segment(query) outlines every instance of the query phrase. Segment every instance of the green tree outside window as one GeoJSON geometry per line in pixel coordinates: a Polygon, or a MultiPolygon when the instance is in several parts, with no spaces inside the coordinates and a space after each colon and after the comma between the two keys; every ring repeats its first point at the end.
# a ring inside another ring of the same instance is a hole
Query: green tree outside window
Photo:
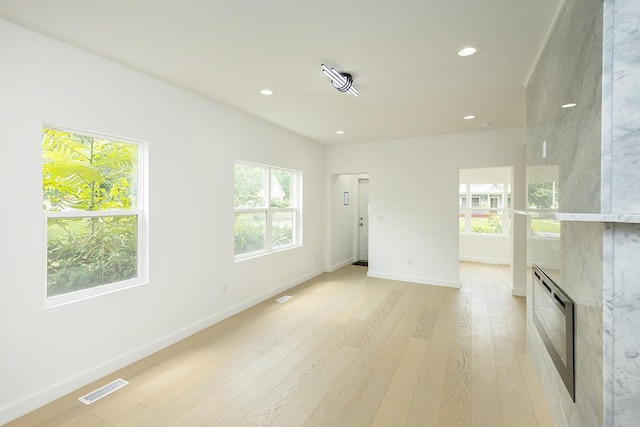
{"type": "Polygon", "coordinates": [[[47,296],[54,296],[89,288],[124,281],[138,277],[138,166],[139,162],[138,144],[124,142],[49,128],[43,128],[42,134],[43,176],[43,207],[47,217],[47,296]]]}

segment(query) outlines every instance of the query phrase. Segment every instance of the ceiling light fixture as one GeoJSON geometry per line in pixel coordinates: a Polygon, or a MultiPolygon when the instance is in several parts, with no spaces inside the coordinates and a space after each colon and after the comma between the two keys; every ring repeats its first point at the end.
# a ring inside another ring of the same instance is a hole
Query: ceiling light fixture
{"type": "Polygon", "coordinates": [[[337,130],[339,131],[336,131],[336,135],[337,134],[341,135],[345,133],[345,132],[341,130],[337,130]]]}
{"type": "Polygon", "coordinates": [[[474,119],[477,116],[473,115],[466,115],[468,116],[464,116],[463,119],[468,120],[474,119]]]}
{"type": "Polygon", "coordinates": [[[574,103],[567,103],[563,105],[562,104],[561,108],[572,108],[576,106],[578,104],[574,103]]]}
{"type": "Polygon", "coordinates": [[[352,86],[353,78],[351,74],[336,71],[334,68],[330,68],[323,64],[321,64],[322,70],[324,74],[328,76],[331,80],[334,87],[338,90],[342,92],[347,92],[353,94],[354,96],[358,96],[358,91],[352,86]]]}
{"type": "Polygon", "coordinates": [[[470,56],[476,53],[480,50],[480,46],[475,46],[469,45],[471,46],[465,46],[459,49],[457,53],[459,56],[463,57],[470,56]]]}
{"type": "Polygon", "coordinates": [[[274,92],[268,89],[264,89],[260,91],[261,94],[266,95],[272,95],[273,93],[274,92]]]}

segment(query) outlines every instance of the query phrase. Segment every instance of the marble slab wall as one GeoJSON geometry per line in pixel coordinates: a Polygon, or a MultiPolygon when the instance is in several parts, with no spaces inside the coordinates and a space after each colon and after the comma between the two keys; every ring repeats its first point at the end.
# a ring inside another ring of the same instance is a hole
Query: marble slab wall
{"type": "Polygon", "coordinates": [[[547,165],[549,171],[555,170],[558,176],[548,176],[549,181],[559,180],[560,199],[558,208],[560,212],[600,213],[601,176],[600,171],[601,153],[602,6],[602,0],[568,0],[527,87],[527,166],[547,165]],[[561,108],[569,103],[577,104],[571,108],[561,108]]]}
{"type": "Polygon", "coordinates": [[[536,250],[529,253],[532,262],[543,262],[545,250],[557,259],[552,271],[559,284],[576,302],[576,402],[571,401],[534,327],[528,310],[528,346],[554,419],[558,426],[637,426],[640,419],[640,264],[640,108],[640,0],[567,0],[546,48],[527,88],[527,180],[531,182],[558,182],[560,190],[559,204],[552,207],[551,217],[562,220],[560,237],[554,241],[535,240],[536,250]],[[573,108],[558,109],[558,105],[570,102],[577,104],[573,108]],[[541,172],[549,171],[548,176],[541,176],[541,172]]]}
{"type": "Polygon", "coordinates": [[[604,4],[603,94],[602,159],[602,170],[603,188],[609,190],[602,193],[602,212],[619,213],[640,212],[640,148],[640,0],[606,0],[604,4]]]}
{"type": "MultiPolygon", "coordinates": [[[[603,188],[609,190],[602,193],[602,211],[618,214],[636,214],[640,212],[640,0],[606,0],[604,4],[603,98],[602,163],[603,188]]],[[[640,418],[640,278],[640,224],[609,223],[605,231],[604,248],[604,334],[605,426],[623,426],[638,425],[640,418]]]]}
{"type": "Polygon", "coordinates": [[[605,267],[604,314],[604,344],[605,408],[605,426],[631,426],[640,424],[640,270],[638,259],[640,252],[640,224],[608,224],[604,248],[605,267]]]}
{"type": "MultiPolygon", "coordinates": [[[[602,50],[603,4],[601,0],[567,0],[545,49],[527,86],[527,182],[552,183],[559,188],[558,203],[548,207],[555,212],[601,214],[601,176],[602,50]],[[577,104],[570,108],[562,108],[567,103],[577,104]]],[[[575,403],[571,398],[532,321],[530,301],[528,297],[527,324],[528,348],[556,426],[601,426],[604,420],[603,377],[603,249],[604,223],[561,221],[560,236],[529,236],[528,253],[531,262],[548,265],[546,271],[575,302],[575,403]],[[550,259],[556,260],[552,266],[548,264],[550,259]]]]}
{"type": "Polygon", "coordinates": [[[552,416],[557,426],[598,427],[602,425],[604,417],[603,390],[603,364],[602,280],[602,246],[594,246],[594,242],[602,242],[604,224],[589,222],[562,222],[563,249],[563,265],[568,266],[582,265],[580,269],[565,269],[562,276],[558,276],[558,283],[573,300],[575,309],[575,403],[571,398],[533,323],[531,301],[532,288],[528,288],[527,307],[527,339],[529,352],[552,416]],[[567,243],[571,245],[570,251],[564,247],[567,243]]]}

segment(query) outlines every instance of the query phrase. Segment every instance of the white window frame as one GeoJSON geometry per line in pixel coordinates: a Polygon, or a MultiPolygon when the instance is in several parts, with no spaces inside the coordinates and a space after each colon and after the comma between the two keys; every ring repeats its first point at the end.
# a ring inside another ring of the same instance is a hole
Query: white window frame
{"type": "Polygon", "coordinates": [[[43,226],[44,234],[44,269],[44,309],[52,308],[138,286],[148,284],[149,261],[148,256],[148,176],[148,144],[144,141],[62,127],[44,123],[41,128],[56,130],[64,132],[105,139],[137,145],[137,198],[136,209],[124,210],[92,211],[49,211],[43,210],[44,214],[43,226]],[[137,277],[126,280],[103,285],[99,285],[89,288],[48,297],[48,277],[47,264],[48,234],[47,227],[49,219],[58,218],[92,218],[117,217],[120,216],[137,216],[137,277]]]}
{"type": "MultiPolygon", "coordinates": [[[[234,165],[239,164],[250,166],[265,168],[267,177],[264,190],[265,194],[265,207],[249,208],[236,208],[234,205],[234,218],[237,213],[249,213],[264,212],[266,222],[265,226],[264,249],[240,254],[234,254],[234,259],[235,262],[296,248],[302,246],[302,202],[303,172],[296,170],[282,167],[274,166],[240,160],[234,160],[234,165]],[[277,208],[271,207],[271,178],[273,170],[292,172],[296,177],[296,186],[295,191],[292,191],[292,198],[295,198],[296,207],[282,208],[277,208]],[[273,247],[272,242],[272,222],[273,214],[277,212],[294,212],[293,238],[290,244],[273,247]]],[[[235,172],[234,174],[234,187],[235,185],[235,172]]],[[[235,253],[235,240],[234,242],[234,253],[235,253]]]]}
{"type": "MultiPolygon", "coordinates": [[[[460,212],[464,210],[465,220],[465,230],[458,233],[462,234],[485,235],[502,236],[511,234],[509,226],[509,222],[511,215],[511,207],[509,206],[510,198],[510,182],[505,182],[485,183],[481,182],[477,183],[470,183],[460,184],[460,186],[464,185],[466,188],[466,204],[464,208],[460,207],[458,209],[458,217],[460,218],[460,212]],[[500,234],[472,232],[471,227],[471,219],[474,211],[481,211],[498,212],[502,211],[502,231],[500,234]],[[496,208],[490,208],[492,195],[487,194],[487,204],[490,206],[484,207],[480,206],[479,197],[473,197],[478,199],[478,206],[472,206],[473,204],[471,186],[477,184],[503,184],[503,189],[502,196],[503,206],[496,208]]],[[[459,201],[463,196],[459,195],[459,201]]]]}

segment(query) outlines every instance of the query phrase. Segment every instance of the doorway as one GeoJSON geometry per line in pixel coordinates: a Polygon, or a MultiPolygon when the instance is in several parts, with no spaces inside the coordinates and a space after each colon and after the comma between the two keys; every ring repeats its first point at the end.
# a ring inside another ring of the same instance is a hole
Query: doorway
{"type": "Polygon", "coordinates": [[[369,179],[359,179],[358,182],[359,195],[358,232],[358,260],[368,262],[369,234],[369,179]]]}
{"type": "Polygon", "coordinates": [[[465,169],[459,169],[459,259],[463,261],[507,265],[511,265],[513,260],[511,224],[512,226],[512,184],[513,166],[465,169]]]}
{"type": "Polygon", "coordinates": [[[330,207],[330,234],[328,238],[328,256],[327,271],[333,271],[355,262],[359,265],[368,266],[369,252],[369,216],[368,212],[369,198],[369,173],[353,173],[351,174],[336,174],[331,176],[330,207]]]}

